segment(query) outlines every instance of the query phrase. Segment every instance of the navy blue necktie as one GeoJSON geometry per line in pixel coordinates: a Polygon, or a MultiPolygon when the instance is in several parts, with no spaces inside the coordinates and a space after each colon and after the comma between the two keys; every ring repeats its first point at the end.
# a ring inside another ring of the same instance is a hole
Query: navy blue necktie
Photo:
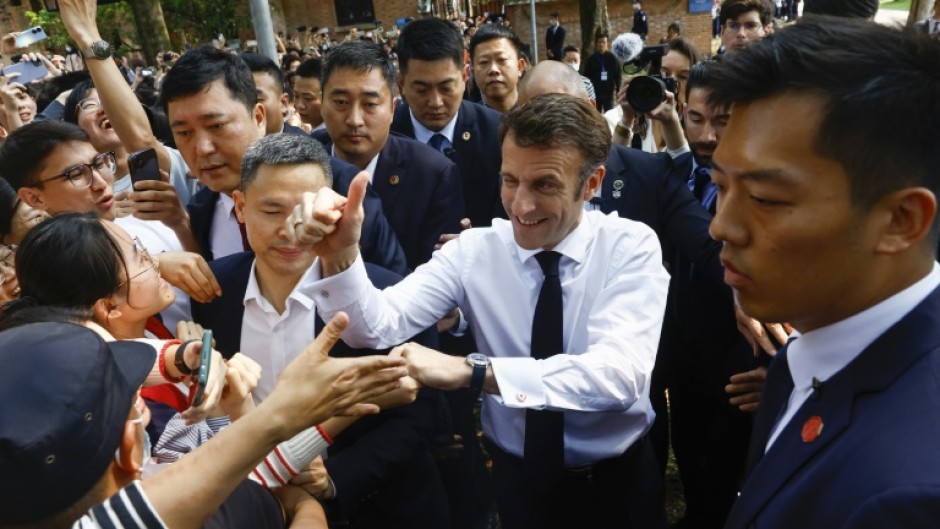
{"type": "Polygon", "coordinates": [[[759,408],[755,418],[748,454],[745,478],[749,475],[764,454],[770,436],[775,426],[786,411],[786,407],[795,385],[787,362],[787,347],[783,347],[776,355],[769,365],[763,389],[761,394],[759,408]]]}
{"type": "Polygon", "coordinates": [[[694,195],[706,209],[710,211],[715,199],[717,192],[717,187],[711,182],[711,168],[700,166],[694,171],[690,187],[694,195]]]}
{"type": "Polygon", "coordinates": [[[444,135],[439,133],[435,133],[429,140],[427,144],[439,152],[443,152],[443,146],[446,139],[444,135]]]}
{"type": "MultiPolygon", "coordinates": [[[[528,409],[526,415],[523,467],[529,484],[536,490],[547,490],[557,483],[557,479],[561,476],[564,463],[564,416],[562,412],[556,411],[528,409]]],[[[531,358],[544,359],[563,352],[563,313],[562,292],[558,265],[561,254],[553,251],[544,251],[534,256],[540,265],[545,276],[538,298],[533,320],[531,344],[531,358]]]]}

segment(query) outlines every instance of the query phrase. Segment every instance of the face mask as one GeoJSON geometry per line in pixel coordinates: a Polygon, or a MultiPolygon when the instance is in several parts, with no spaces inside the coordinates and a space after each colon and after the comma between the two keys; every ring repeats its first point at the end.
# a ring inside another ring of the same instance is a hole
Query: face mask
{"type": "Polygon", "coordinates": [[[570,65],[575,71],[579,71],[580,63],[569,63],[569,67],[570,65]]]}
{"type": "Polygon", "coordinates": [[[550,19],[550,25],[554,27],[555,26],[559,23],[554,19],[550,19]]]}

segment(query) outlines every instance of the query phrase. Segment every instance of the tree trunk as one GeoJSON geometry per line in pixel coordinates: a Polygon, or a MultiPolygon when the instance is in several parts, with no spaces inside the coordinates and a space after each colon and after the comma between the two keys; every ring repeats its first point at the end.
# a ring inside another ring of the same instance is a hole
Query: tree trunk
{"type": "Polygon", "coordinates": [[[162,8],[158,0],[135,0],[128,2],[132,8],[138,33],[143,49],[144,59],[148,65],[154,66],[156,54],[161,51],[171,50],[170,40],[165,21],[162,8]]]}
{"type": "Polygon", "coordinates": [[[911,8],[909,12],[909,16],[906,25],[911,26],[916,22],[929,17],[934,3],[930,0],[912,0],[911,8]]]}
{"type": "Polygon", "coordinates": [[[582,39],[582,61],[594,53],[595,39],[595,35],[600,32],[610,33],[610,23],[606,0],[579,0],[580,16],[580,23],[582,39]]]}

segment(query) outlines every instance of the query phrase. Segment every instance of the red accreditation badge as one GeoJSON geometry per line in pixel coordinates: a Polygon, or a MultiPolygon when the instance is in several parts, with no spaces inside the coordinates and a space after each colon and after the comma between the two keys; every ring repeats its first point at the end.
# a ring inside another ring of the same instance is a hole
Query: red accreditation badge
{"type": "Polygon", "coordinates": [[[804,424],[802,430],[802,440],[806,443],[810,443],[816,440],[821,434],[823,430],[824,424],[820,416],[811,416],[804,424]]]}

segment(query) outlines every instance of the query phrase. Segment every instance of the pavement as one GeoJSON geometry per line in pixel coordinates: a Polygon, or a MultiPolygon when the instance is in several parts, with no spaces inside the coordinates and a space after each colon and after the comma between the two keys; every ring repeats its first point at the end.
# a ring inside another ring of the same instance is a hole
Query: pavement
{"type": "Polygon", "coordinates": [[[879,9],[875,17],[875,21],[882,24],[893,26],[903,26],[906,24],[908,16],[908,11],[887,9],[879,9]]]}

